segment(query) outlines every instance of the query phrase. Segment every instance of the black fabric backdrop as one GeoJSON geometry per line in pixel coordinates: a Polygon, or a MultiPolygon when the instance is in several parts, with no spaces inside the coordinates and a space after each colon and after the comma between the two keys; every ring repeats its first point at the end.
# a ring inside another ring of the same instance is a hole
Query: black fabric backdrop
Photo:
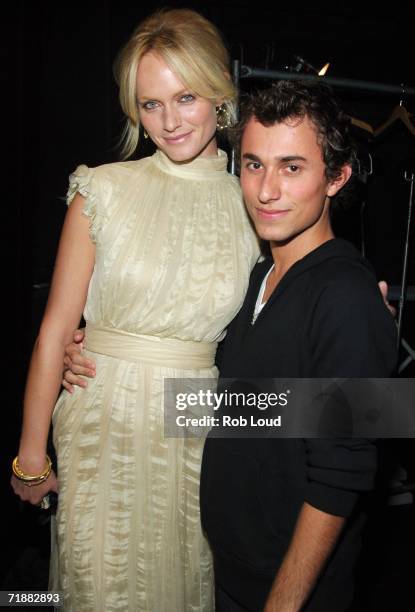
{"type": "MultiPolygon", "coordinates": [[[[35,566],[44,575],[38,552],[43,549],[45,568],[47,564],[47,531],[38,526],[38,510],[21,510],[8,485],[9,463],[16,451],[20,426],[22,396],[28,359],[44,308],[61,226],[65,212],[64,198],[69,174],[80,162],[93,166],[118,159],[117,144],[123,122],[111,68],[117,50],[142,18],[165,3],[158,2],[146,3],[106,0],[81,3],[19,0],[3,8],[2,57],[5,70],[3,126],[3,243],[5,247],[3,274],[4,306],[2,347],[6,367],[3,372],[4,414],[2,421],[2,481],[4,555],[0,562],[3,577],[17,564],[37,584],[35,566]]],[[[236,0],[219,2],[169,2],[169,6],[187,6],[199,10],[218,25],[228,41],[232,56],[249,65],[279,69],[295,64],[292,56],[296,53],[318,68],[330,60],[330,75],[415,86],[411,57],[413,50],[413,20],[407,10],[380,9],[373,3],[348,2],[343,5],[317,1],[301,11],[298,5],[276,5],[272,8],[236,0]]],[[[360,190],[365,200],[365,230],[367,254],[379,276],[394,284],[400,283],[409,188],[401,176],[405,168],[415,170],[415,138],[401,126],[395,125],[373,142],[362,135],[363,150],[373,153],[374,174],[360,190]]],[[[377,127],[386,120],[400,99],[395,96],[342,90],[338,92],[348,113],[377,127]]],[[[360,244],[360,209],[358,205],[338,219],[338,233],[360,244]]],[[[415,345],[415,304],[408,304],[404,324],[404,336],[415,345]]],[[[408,282],[415,284],[415,265],[413,248],[408,282]]],[[[415,113],[415,99],[403,98],[404,105],[415,113]]],[[[242,89],[262,84],[242,81],[242,89]]],[[[396,554],[401,557],[405,552],[403,543],[396,554]]],[[[413,553],[413,538],[405,543],[413,553]]],[[[405,371],[406,376],[414,375],[414,367],[405,371]]],[[[387,600],[382,587],[380,600],[387,600]]],[[[390,538],[397,545],[393,533],[390,538]]]]}

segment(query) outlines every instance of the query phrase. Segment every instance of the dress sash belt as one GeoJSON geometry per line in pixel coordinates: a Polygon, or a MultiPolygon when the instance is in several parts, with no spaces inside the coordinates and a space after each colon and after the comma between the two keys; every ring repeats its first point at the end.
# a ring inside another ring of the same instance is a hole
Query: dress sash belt
{"type": "Polygon", "coordinates": [[[138,361],[158,366],[182,369],[198,369],[211,368],[214,364],[217,342],[205,342],[187,341],[169,338],[163,338],[155,336],[135,334],[111,328],[97,327],[87,322],[86,331],[86,350],[128,361],[138,361]]]}

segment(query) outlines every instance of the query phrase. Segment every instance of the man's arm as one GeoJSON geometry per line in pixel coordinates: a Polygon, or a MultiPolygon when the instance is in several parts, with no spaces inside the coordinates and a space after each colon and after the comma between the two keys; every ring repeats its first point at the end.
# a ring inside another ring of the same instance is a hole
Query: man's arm
{"type": "MultiPolygon", "coordinates": [[[[347,518],[351,514],[360,494],[372,489],[376,466],[376,452],[374,441],[357,437],[349,439],[334,438],[305,440],[308,484],[304,500],[289,547],[277,574],[266,604],[265,612],[298,612],[304,606],[333,551],[347,518]]],[[[361,280],[346,276],[328,286],[316,312],[313,326],[310,330],[310,344],[312,348],[315,377],[328,378],[390,377],[396,360],[396,347],[395,328],[379,299],[379,294],[372,290],[361,280]]]]}
{"type": "Polygon", "coordinates": [[[332,515],[317,509],[305,502],[301,509],[289,547],[275,579],[265,607],[264,612],[298,612],[309,597],[322,570],[334,548],[345,522],[345,518],[332,515]]]}

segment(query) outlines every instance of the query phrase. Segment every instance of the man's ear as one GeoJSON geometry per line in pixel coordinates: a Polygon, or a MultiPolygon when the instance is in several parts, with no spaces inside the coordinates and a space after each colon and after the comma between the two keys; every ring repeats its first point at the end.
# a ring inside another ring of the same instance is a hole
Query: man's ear
{"type": "Polygon", "coordinates": [[[352,168],[350,164],[345,164],[341,169],[339,174],[334,180],[330,181],[327,193],[327,196],[331,197],[335,196],[338,192],[347,182],[350,178],[352,173],[352,168]]]}

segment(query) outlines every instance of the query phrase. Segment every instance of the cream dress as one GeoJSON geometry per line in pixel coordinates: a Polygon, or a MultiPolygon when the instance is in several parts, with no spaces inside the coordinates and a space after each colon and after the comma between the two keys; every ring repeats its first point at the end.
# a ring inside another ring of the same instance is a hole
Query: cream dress
{"type": "Polygon", "coordinates": [[[53,533],[50,588],[63,591],[66,611],[79,612],[143,611],[150,612],[209,612],[214,609],[212,563],[208,545],[201,532],[199,516],[199,478],[203,440],[164,438],[163,383],[164,377],[217,377],[214,359],[217,339],[243,303],[250,271],[258,256],[258,245],[244,210],[237,179],[226,173],[227,155],[220,151],[218,156],[197,159],[186,165],[175,165],[160,150],[151,157],[138,161],[110,164],[91,169],[81,165],[70,177],[69,204],[77,191],[86,197],[84,213],[91,219],[90,232],[96,247],[96,259],[84,314],[87,324],[86,351],[96,362],[97,374],[85,390],[77,388],[72,396],[64,390],[53,413],[54,441],[57,452],[60,489],[58,511],[53,533]]]}

